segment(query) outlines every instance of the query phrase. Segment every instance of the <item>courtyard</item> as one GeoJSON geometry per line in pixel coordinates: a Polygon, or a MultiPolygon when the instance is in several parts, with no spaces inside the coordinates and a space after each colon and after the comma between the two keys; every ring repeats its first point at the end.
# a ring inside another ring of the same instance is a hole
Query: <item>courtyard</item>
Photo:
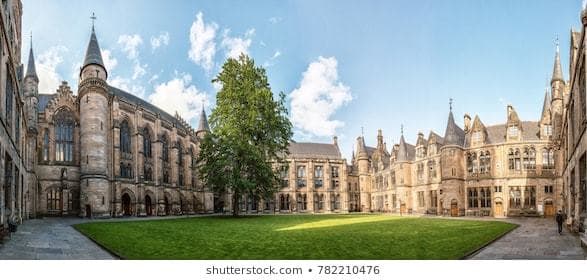
{"type": "Polygon", "coordinates": [[[505,233],[513,229],[516,225],[500,221],[477,221],[473,220],[405,217],[382,215],[270,215],[265,216],[225,217],[221,216],[121,222],[102,222],[78,224],[75,228],[123,259],[289,259],[460,259],[505,233]]]}

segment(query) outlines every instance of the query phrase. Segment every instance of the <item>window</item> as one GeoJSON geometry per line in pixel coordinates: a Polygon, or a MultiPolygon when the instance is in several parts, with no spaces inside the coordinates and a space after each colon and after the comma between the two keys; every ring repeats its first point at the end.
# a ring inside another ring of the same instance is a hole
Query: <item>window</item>
{"type": "Polygon", "coordinates": [[[472,142],[476,144],[481,144],[482,138],[483,140],[482,135],[483,134],[479,131],[475,131],[474,133],[473,131],[472,138],[472,142]]]}
{"type": "Polygon", "coordinates": [[[340,194],[336,194],[335,198],[334,209],[335,210],[339,210],[340,208],[340,194]]]}
{"type": "Polygon", "coordinates": [[[390,176],[391,184],[394,185],[396,184],[396,180],[395,171],[391,171],[390,174],[390,176]]]}
{"type": "Polygon", "coordinates": [[[55,134],[56,152],[55,160],[62,162],[69,162],[73,161],[73,139],[74,121],[71,113],[67,110],[61,110],[54,116],[55,128],[55,134]]]}
{"type": "Polygon", "coordinates": [[[480,207],[485,208],[490,208],[491,206],[491,192],[489,187],[483,187],[485,188],[480,188],[480,207]]]}
{"type": "Polygon", "coordinates": [[[171,182],[169,180],[169,170],[164,168],[163,173],[163,183],[169,184],[167,183],[171,182]]]}
{"type": "Polygon", "coordinates": [[[424,163],[419,163],[417,166],[417,178],[420,182],[423,179],[424,175],[424,163]]]}
{"type": "Polygon", "coordinates": [[[52,189],[47,192],[47,208],[48,212],[56,212],[61,210],[61,193],[55,189],[52,189]]]}
{"type": "Polygon", "coordinates": [[[494,192],[502,192],[502,186],[495,186],[494,188],[494,192]]]}
{"type": "Polygon", "coordinates": [[[169,162],[169,151],[168,140],[166,135],[163,135],[162,140],[161,138],[162,150],[162,160],[165,162],[169,162]]]}
{"type": "Polygon", "coordinates": [[[14,95],[13,88],[13,81],[9,71],[10,67],[7,63],[6,66],[7,71],[6,76],[6,94],[5,98],[6,125],[10,127],[12,122],[12,107],[14,95]]]}
{"type": "Polygon", "coordinates": [[[145,165],[144,168],[144,180],[147,181],[151,181],[153,180],[152,173],[152,168],[149,166],[145,165]]]}
{"type": "Polygon", "coordinates": [[[131,178],[133,177],[132,173],[132,168],[131,163],[121,162],[120,163],[120,177],[125,178],[131,178]]]}
{"type": "Polygon", "coordinates": [[[339,178],[339,167],[337,166],[332,166],[331,168],[331,172],[332,178],[339,178]]]}
{"type": "Polygon", "coordinates": [[[305,194],[297,194],[297,210],[299,211],[303,211],[307,210],[307,195],[305,194]]]}
{"type": "Polygon", "coordinates": [[[523,157],[524,169],[529,170],[534,170],[535,168],[535,155],[536,157],[535,149],[532,147],[526,147],[524,150],[523,157]]]}
{"type": "Polygon", "coordinates": [[[473,175],[473,174],[477,173],[477,157],[476,153],[468,153],[467,156],[467,170],[469,175],[473,175]]]}
{"type": "Polygon", "coordinates": [[[552,194],[553,192],[553,186],[551,185],[546,185],[548,186],[544,186],[544,193],[548,194],[552,194]]]}
{"type": "Polygon", "coordinates": [[[438,200],[437,192],[435,189],[434,191],[430,191],[430,206],[431,208],[435,208],[439,205],[437,204],[438,200]]]}
{"type": "Polygon", "coordinates": [[[417,193],[418,199],[418,207],[424,207],[425,204],[424,191],[420,191],[417,193]]]}
{"type": "Polygon", "coordinates": [[[279,174],[281,181],[281,187],[283,188],[287,188],[289,185],[289,179],[288,181],[289,173],[289,166],[287,165],[281,165],[279,170],[279,174]]]}
{"type": "Polygon", "coordinates": [[[518,127],[516,125],[512,125],[508,127],[508,133],[509,137],[517,137],[518,135],[518,127]]]}
{"type": "Polygon", "coordinates": [[[545,125],[543,126],[543,130],[544,136],[546,136],[548,137],[552,136],[552,125],[548,124],[550,125],[545,125]]]}
{"type": "Polygon", "coordinates": [[[145,127],[143,131],[143,151],[144,157],[148,158],[152,158],[152,145],[150,132],[148,128],[149,127],[145,127]]]}
{"type": "Polygon", "coordinates": [[[315,188],[319,188],[323,186],[323,166],[319,165],[318,165],[314,167],[314,186],[315,188]]]}
{"type": "Polygon", "coordinates": [[[130,154],[132,153],[131,148],[131,142],[130,129],[129,124],[127,120],[123,120],[120,126],[120,149],[121,153],[126,154],[130,154]]]}
{"type": "Polygon", "coordinates": [[[533,186],[526,186],[524,189],[524,207],[527,208],[535,208],[536,206],[536,188],[533,186]]]}
{"type": "Polygon", "coordinates": [[[518,186],[513,186],[515,187],[510,187],[510,198],[509,207],[513,209],[520,209],[521,207],[521,194],[520,187],[518,186]]]}
{"type": "Polygon", "coordinates": [[[478,192],[477,188],[469,188],[468,191],[468,208],[475,208],[479,207],[478,200],[478,192]]]}
{"type": "Polygon", "coordinates": [[[554,167],[554,150],[551,148],[545,148],[544,147],[542,157],[543,157],[542,166],[543,164],[543,169],[553,169],[554,167]]]}
{"type": "Polygon", "coordinates": [[[314,210],[323,210],[324,206],[324,194],[315,194],[314,197],[314,210]]]}
{"type": "Polygon", "coordinates": [[[427,164],[428,164],[428,176],[431,180],[432,179],[436,178],[436,162],[433,160],[429,160],[427,164]]]}
{"type": "Polygon", "coordinates": [[[46,129],[45,128],[43,139],[42,156],[42,160],[44,161],[48,161],[49,159],[49,131],[46,129]]]}
{"type": "Polygon", "coordinates": [[[488,150],[485,152],[481,152],[479,158],[480,156],[479,160],[480,164],[479,171],[481,174],[486,174],[490,173],[491,167],[491,156],[488,150]]]}
{"type": "Polygon", "coordinates": [[[177,149],[178,153],[177,155],[178,159],[177,165],[178,163],[178,184],[180,187],[185,185],[184,178],[184,162],[183,157],[184,153],[183,150],[183,146],[180,141],[179,139],[177,142],[177,149]]]}
{"type": "Polygon", "coordinates": [[[297,187],[300,188],[306,187],[306,178],[305,166],[297,166],[297,187]]]}

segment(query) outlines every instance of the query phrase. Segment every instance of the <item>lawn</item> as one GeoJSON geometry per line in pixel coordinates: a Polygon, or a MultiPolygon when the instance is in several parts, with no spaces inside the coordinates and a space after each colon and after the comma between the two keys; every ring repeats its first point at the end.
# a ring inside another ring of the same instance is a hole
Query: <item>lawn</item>
{"type": "Polygon", "coordinates": [[[76,229],[95,240],[106,248],[125,259],[325,259],[459,259],[516,226],[508,223],[493,221],[478,221],[451,219],[399,217],[383,215],[279,215],[277,216],[250,216],[238,218],[226,217],[205,217],[119,222],[97,222],[74,225],[76,229]]]}

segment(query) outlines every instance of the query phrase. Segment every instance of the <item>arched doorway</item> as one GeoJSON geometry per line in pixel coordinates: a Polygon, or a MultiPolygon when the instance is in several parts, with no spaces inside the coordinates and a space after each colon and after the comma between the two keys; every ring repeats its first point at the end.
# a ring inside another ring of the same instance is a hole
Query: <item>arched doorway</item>
{"type": "Polygon", "coordinates": [[[165,196],[164,199],[164,209],[165,215],[170,215],[171,213],[171,206],[169,200],[167,196],[165,196]]]}
{"type": "Polygon", "coordinates": [[[122,208],[123,214],[124,216],[128,216],[132,215],[131,204],[131,199],[128,193],[126,193],[122,195],[122,208]]]}
{"type": "Polygon", "coordinates": [[[153,207],[151,197],[148,195],[146,195],[145,198],[145,207],[146,215],[148,216],[152,216],[153,214],[153,207]]]}
{"type": "Polygon", "coordinates": [[[91,218],[92,216],[91,206],[89,204],[85,206],[86,212],[86,218],[91,218]]]}
{"type": "Polygon", "coordinates": [[[451,216],[455,217],[460,215],[459,214],[458,203],[456,199],[453,199],[451,202],[451,216]]]}
{"type": "Polygon", "coordinates": [[[494,216],[497,217],[503,217],[504,212],[503,209],[503,201],[502,203],[501,199],[496,199],[494,207],[494,216]]]}

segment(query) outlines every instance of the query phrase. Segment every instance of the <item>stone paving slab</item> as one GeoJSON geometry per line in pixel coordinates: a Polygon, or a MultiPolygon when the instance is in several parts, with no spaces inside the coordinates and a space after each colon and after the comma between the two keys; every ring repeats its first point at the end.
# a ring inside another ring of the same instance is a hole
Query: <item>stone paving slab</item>
{"type": "Polygon", "coordinates": [[[0,259],[9,260],[103,260],[116,259],[110,254],[73,228],[72,224],[80,223],[90,221],[76,218],[44,218],[25,221],[12,236],[10,239],[6,239],[4,244],[0,246],[0,259]]]}
{"type": "Polygon", "coordinates": [[[520,226],[496,241],[481,250],[469,258],[477,260],[492,260],[507,259],[512,260],[516,259],[539,260],[556,260],[560,259],[565,260],[583,260],[587,259],[587,249],[581,247],[580,238],[564,229],[562,236],[558,234],[556,224],[554,219],[544,218],[511,218],[503,221],[519,224],[520,226]]]}

